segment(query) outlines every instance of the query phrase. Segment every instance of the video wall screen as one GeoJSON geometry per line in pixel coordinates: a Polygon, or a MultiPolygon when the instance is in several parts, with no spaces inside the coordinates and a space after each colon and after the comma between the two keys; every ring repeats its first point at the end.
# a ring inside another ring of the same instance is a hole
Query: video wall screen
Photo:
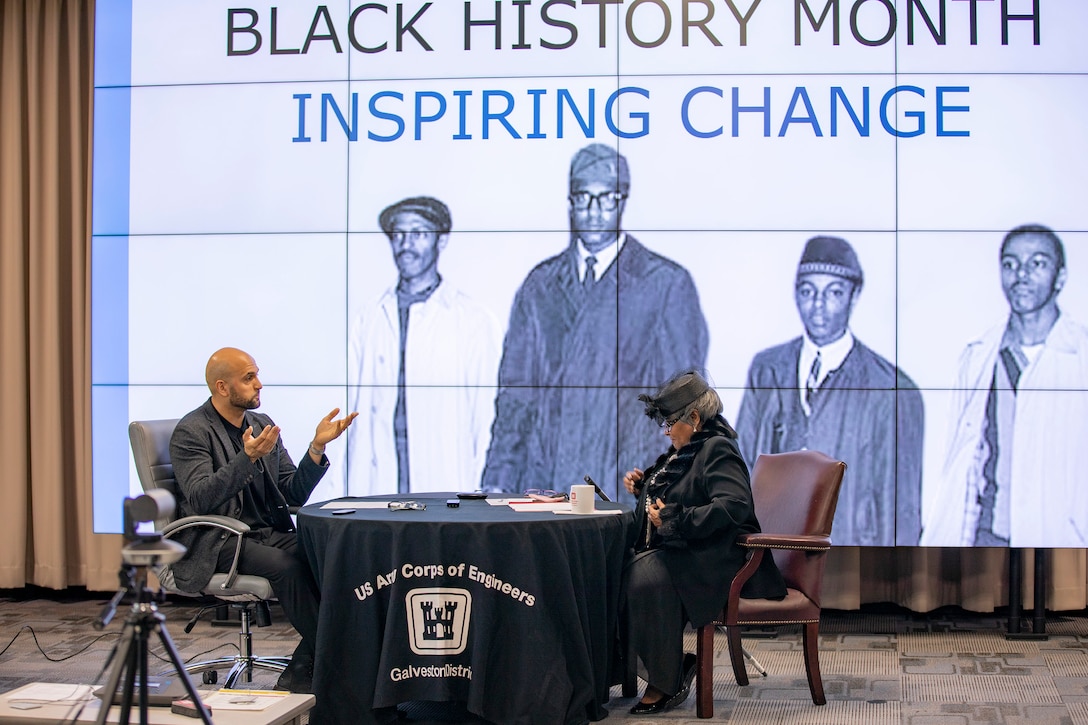
{"type": "Polygon", "coordinates": [[[687,367],[707,370],[750,465],[759,454],[813,447],[848,462],[832,537],[840,545],[1088,547],[1088,495],[1077,456],[1088,414],[1088,208],[1082,200],[1088,184],[1088,57],[1080,45],[1088,4],[1053,0],[506,0],[290,3],[98,0],[96,10],[92,279],[94,501],[96,532],[121,531],[121,498],[139,489],[125,432],[131,419],[179,418],[208,399],[203,367],[214,350],[231,345],[252,354],[260,368],[263,406],[298,460],[320,418],[334,407],[361,413],[347,435],[329,446],[330,469],[311,498],[423,491],[567,489],[588,474],[623,501],[622,473],[650,465],[669,443],[636,399],[687,367]]]}

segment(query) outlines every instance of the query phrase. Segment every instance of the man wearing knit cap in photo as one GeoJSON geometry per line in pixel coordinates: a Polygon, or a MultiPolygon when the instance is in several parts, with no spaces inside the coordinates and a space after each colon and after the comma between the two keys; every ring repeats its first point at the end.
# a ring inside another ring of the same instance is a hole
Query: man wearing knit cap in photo
{"type": "Polygon", "coordinates": [[[800,337],[758,353],[750,364],[746,388],[737,419],[740,448],[750,468],[759,454],[809,449],[818,450],[848,463],[832,527],[836,545],[917,545],[920,532],[922,442],[924,419],[922,397],[912,379],[854,337],[848,324],[865,278],[853,247],[843,238],[819,235],[807,241],[795,277],[795,302],[805,330],[800,337]]]}
{"type": "Polygon", "coordinates": [[[477,481],[482,471],[493,412],[493,395],[500,350],[500,327],[491,312],[456,288],[438,273],[439,256],[448,243],[452,220],[447,206],[437,199],[422,196],[404,199],[382,210],[378,222],[389,242],[399,278],[372,307],[357,314],[350,334],[349,401],[360,417],[349,431],[348,494],[355,495],[440,491],[477,481]]]}
{"type": "Polygon", "coordinates": [[[610,494],[618,491],[622,472],[635,462],[653,459],[660,448],[658,429],[647,424],[640,405],[630,390],[654,387],[681,368],[704,368],[709,336],[696,289],[687,269],[651,251],[622,229],[622,218],[631,188],[628,160],[612,146],[594,143],[578,151],[571,160],[568,179],[569,241],[567,248],[533,268],[516,294],[504,343],[492,436],[481,486],[488,490],[509,491],[543,488],[565,491],[589,474],[610,494]]]}

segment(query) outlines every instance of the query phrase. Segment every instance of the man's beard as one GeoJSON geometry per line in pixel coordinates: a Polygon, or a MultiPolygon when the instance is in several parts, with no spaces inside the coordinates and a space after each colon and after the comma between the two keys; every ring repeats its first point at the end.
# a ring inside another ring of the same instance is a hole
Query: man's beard
{"type": "Polygon", "coordinates": [[[230,402],[233,406],[247,410],[259,408],[260,404],[259,393],[256,393],[251,397],[247,399],[232,391],[230,397],[230,402]]]}

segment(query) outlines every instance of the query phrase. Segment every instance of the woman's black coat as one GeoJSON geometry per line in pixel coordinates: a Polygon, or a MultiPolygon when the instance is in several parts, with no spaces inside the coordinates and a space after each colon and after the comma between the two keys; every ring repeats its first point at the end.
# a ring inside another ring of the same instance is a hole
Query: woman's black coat
{"type": "MultiPolygon", "coordinates": [[[[690,446],[700,437],[707,435],[688,469],[661,492],[656,485],[654,492],[664,500],[666,507],[662,512],[662,524],[653,540],[664,551],[669,572],[692,625],[698,627],[708,624],[720,615],[727,599],[730,582],[746,560],[746,550],[734,543],[738,534],[760,532],[754,509],[749,474],[735,439],[716,434],[713,421],[705,432],[697,433],[690,446]]],[[[750,598],[781,598],[785,596],[785,586],[771,556],[765,556],[759,569],[742,589],[742,596],[750,598]]],[[[636,510],[636,537],[641,538],[647,524],[646,506],[647,486],[643,485],[636,510]]],[[[644,474],[643,483],[648,482],[674,451],[670,449],[644,474]]]]}

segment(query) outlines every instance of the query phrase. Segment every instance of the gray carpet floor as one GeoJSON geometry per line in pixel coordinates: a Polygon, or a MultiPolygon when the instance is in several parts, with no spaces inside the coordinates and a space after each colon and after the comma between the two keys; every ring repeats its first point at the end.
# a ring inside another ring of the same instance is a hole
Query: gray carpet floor
{"type": "MultiPolygon", "coordinates": [[[[769,673],[762,678],[750,667],[751,685],[736,686],[721,635],[717,639],[714,680],[715,720],[733,724],[862,725],[970,725],[978,723],[1017,725],[1088,725],[1088,612],[1051,614],[1046,623],[1047,640],[1007,639],[1007,620],[999,616],[983,616],[952,609],[919,615],[895,608],[868,607],[860,612],[825,611],[821,627],[820,656],[828,704],[818,708],[811,703],[804,674],[799,631],[783,630],[775,637],[746,636],[745,647],[769,673]]],[[[129,608],[123,604],[110,624],[100,631],[93,626],[108,598],[105,594],[36,590],[0,590],[0,693],[34,681],[85,683],[104,681],[103,665],[117,641],[129,608]]],[[[197,610],[190,601],[170,599],[158,606],[183,661],[229,656],[238,650],[237,628],[213,626],[210,612],[188,634],[183,629],[197,610]]],[[[609,704],[608,722],[697,724],[694,693],[682,707],[654,718],[634,717],[627,712],[635,700],[621,697],[617,687],[609,704]]],[[[254,629],[254,651],[260,655],[290,655],[298,637],[274,607],[272,626],[254,629]]],[[[414,704],[403,711],[405,722],[481,722],[449,705],[414,704]]],[[[150,649],[152,672],[168,672],[172,667],[155,641],[150,649]]],[[[276,675],[259,672],[246,687],[271,688],[276,675]]]]}

